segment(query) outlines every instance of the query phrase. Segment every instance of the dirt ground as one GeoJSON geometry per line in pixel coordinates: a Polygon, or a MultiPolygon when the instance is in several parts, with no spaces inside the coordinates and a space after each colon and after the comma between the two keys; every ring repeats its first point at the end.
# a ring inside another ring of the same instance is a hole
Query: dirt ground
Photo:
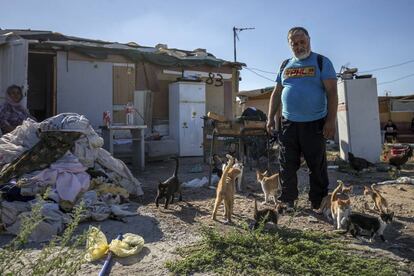
{"type": "MultiPolygon", "coordinates": [[[[215,197],[215,190],[206,187],[198,188],[188,188],[183,190],[183,201],[173,203],[167,211],[161,206],[157,209],[154,203],[157,182],[167,178],[173,173],[175,162],[171,160],[160,162],[154,162],[147,164],[145,171],[137,173],[137,177],[143,185],[145,195],[141,203],[132,203],[139,215],[134,217],[128,217],[126,222],[107,220],[93,225],[99,225],[109,240],[115,238],[118,233],[135,233],[144,237],[146,243],[144,248],[138,256],[123,259],[117,258],[113,265],[111,275],[170,275],[169,271],[165,267],[165,261],[177,258],[175,251],[177,247],[181,247],[199,240],[198,229],[201,225],[214,225],[225,228],[232,227],[239,227],[242,223],[251,221],[255,196],[263,202],[263,194],[259,185],[256,181],[255,171],[246,166],[244,173],[244,192],[236,194],[235,200],[234,221],[232,225],[223,225],[222,208],[218,212],[219,221],[213,222],[210,218],[215,197]]],[[[368,254],[379,256],[389,256],[414,268],[414,185],[393,185],[377,185],[389,202],[389,207],[396,213],[392,225],[387,228],[384,235],[388,242],[383,243],[379,239],[372,243],[357,240],[348,235],[343,238],[368,254]]],[[[333,225],[329,224],[322,216],[313,212],[307,199],[308,183],[308,174],[305,168],[301,168],[298,173],[300,196],[297,204],[299,211],[295,216],[285,215],[280,218],[279,224],[293,228],[319,230],[324,232],[333,230],[333,225]]],[[[357,175],[346,172],[340,172],[336,170],[329,170],[330,190],[334,188],[338,179],[353,185],[352,204],[353,210],[364,212],[371,212],[364,209],[363,185],[391,179],[387,172],[368,171],[357,175]]],[[[208,165],[203,163],[203,158],[180,158],[179,178],[183,182],[208,175],[208,165]],[[190,170],[200,164],[204,168],[202,173],[190,173],[190,170]]],[[[84,265],[78,275],[98,274],[105,260],[95,262],[84,265]]],[[[404,166],[401,176],[414,176],[414,162],[404,166]]],[[[334,160],[335,151],[330,158],[329,165],[335,164],[334,160]]],[[[81,224],[81,230],[87,228],[89,224],[81,224]]]]}

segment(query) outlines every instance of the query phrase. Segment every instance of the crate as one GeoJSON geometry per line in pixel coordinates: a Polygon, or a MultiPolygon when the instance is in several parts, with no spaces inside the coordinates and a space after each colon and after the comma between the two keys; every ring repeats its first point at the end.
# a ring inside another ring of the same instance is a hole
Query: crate
{"type": "Polygon", "coordinates": [[[243,128],[243,125],[237,122],[225,121],[227,122],[217,122],[216,125],[216,131],[218,134],[225,135],[239,135],[241,132],[243,128]]]}
{"type": "Polygon", "coordinates": [[[248,129],[252,128],[259,129],[265,129],[266,127],[266,122],[264,121],[256,121],[244,120],[244,128],[248,129]]]}

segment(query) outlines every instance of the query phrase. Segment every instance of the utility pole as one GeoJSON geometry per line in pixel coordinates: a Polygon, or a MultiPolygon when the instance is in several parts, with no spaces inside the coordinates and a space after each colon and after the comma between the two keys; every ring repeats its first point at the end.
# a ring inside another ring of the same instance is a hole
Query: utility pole
{"type": "Polygon", "coordinates": [[[388,119],[391,120],[391,112],[392,106],[390,98],[389,98],[391,94],[391,91],[384,90],[386,91],[384,91],[385,93],[386,99],[388,107],[388,119]]]}
{"type": "Polygon", "coordinates": [[[242,28],[238,28],[234,26],[233,28],[233,32],[234,48],[234,62],[238,61],[237,60],[236,47],[236,37],[237,39],[238,40],[239,40],[238,35],[237,33],[245,30],[252,30],[256,29],[254,27],[242,28]]]}

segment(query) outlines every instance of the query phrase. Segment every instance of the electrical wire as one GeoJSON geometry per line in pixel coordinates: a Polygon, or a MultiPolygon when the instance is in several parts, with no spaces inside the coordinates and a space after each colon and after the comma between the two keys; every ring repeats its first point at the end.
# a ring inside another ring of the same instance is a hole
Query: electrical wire
{"type": "Polygon", "coordinates": [[[405,76],[404,76],[393,80],[384,82],[378,83],[378,85],[381,85],[395,82],[401,80],[411,77],[413,77],[414,75],[414,74],[410,74],[405,76]]]}
{"type": "Polygon", "coordinates": [[[374,72],[383,70],[392,68],[397,67],[414,62],[414,59],[413,59],[411,60],[410,60],[400,63],[392,65],[381,67],[369,70],[361,71],[358,73],[363,73],[374,72]]]}
{"type": "Polygon", "coordinates": [[[264,73],[273,74],[271,75],[275,75],[279,74],[277,72],[273,72],[267,71],[261,69],[249,67],[244,67],[247,69],[249,69],[257,71],[264,73]]]}
{"type": "MultiPolygon", "coordinates": [[[[244,69],[246,69],[260,77],[273,82],[277,82],[276,81],[256,72],[257,71],[274,75],[277,75],[278,73],[268,71],[256,68],[250,67],[244,67],[244,69]]],[[[409,63],[414,62],[414,60],[410,60],[405,62],[388,66],[383,67],[365,71],[361,71],[360,73],[364,73],[378,71],[387,69],[404,65],[409,63]]],[[[376,85],[382,85],[396,82],[414,76],[414,74],[410,74],[390,81],[381,82],[376,85]]]]}
{"type": "Polygon", "coordinates": [[[271,79],[256,72],[250,69],[251,68],[243,67],[246,69],[260,77],[270,81],[272,82],[276,82],[276,81],[271,79]]]}

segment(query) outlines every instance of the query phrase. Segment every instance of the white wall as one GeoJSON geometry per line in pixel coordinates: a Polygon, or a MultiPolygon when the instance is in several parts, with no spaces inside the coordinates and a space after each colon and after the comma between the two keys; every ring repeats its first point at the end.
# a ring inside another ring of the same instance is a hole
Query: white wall
{"type": "Polygon", "coordinates": [[[112,111],[113,100],[112,63],[104,62],[75,61],[71,60],[67,61],[66,56],[66,52],[58,52],[57,57],[57,113],[70,112],[75,112],[86,116],[92,124],[94,128],[102,124],[102,115],[104,111],[112,111]]]}

